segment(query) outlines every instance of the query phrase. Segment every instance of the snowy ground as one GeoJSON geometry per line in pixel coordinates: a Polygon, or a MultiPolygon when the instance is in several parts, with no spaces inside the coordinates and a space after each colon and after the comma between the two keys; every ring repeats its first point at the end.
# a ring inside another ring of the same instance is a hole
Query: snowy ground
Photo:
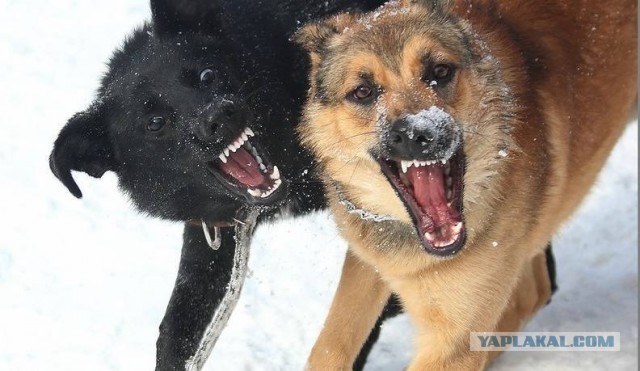
{"type": "MultiPolygon", "coordinates": [[[[157,330],[173,285],[181,247],[181,226],[139,216],[117,191],[115,177],[110,173],[99,181],[81,175],[77,176],[86,198],[76,201],[50,173],[46,160],[56,133],[72,114],[88,105],[110,52],[130,29],[148,17],[147,1],[119,0],[100,2],[89,0],[1,0],[0,5],[0,110],[3,124],[0,139],[0,203],[3,217],[0,242],[0,370],[148,370],[153,368],[157,330]]],[[[528,330],[579,331],[620,331],[623,337],[621,353],[511,353],[501,358],[493,370],[637,370],[637,245],[637,124],[630,125],[588,201],[556,240],[560,290],[553,302],[528,326],[528,330]]],[[[327,214],[322,213],[294,221],[287,221],[257,230],[250,264],[252,271],[244,289],[243,296],[206,369],[211,370],[300,370],[324,317],[334,289],[345,248],[327,214]]],[[[401,370],[410,358],[412,331],[405,316],[389,321],[371,358],[370,370],[401,370]]]]}

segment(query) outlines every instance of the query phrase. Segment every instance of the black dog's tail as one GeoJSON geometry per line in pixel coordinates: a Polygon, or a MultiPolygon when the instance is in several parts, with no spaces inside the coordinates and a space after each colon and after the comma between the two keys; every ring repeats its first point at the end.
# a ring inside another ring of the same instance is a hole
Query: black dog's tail
{"type": "Polygon", "coordinates": [[[552,294],[556,292],[558,288],[556,280],[556,264],[552,249],[551,243],[549,243],[546,248],[545,251],[546,260],[552,294]]]}

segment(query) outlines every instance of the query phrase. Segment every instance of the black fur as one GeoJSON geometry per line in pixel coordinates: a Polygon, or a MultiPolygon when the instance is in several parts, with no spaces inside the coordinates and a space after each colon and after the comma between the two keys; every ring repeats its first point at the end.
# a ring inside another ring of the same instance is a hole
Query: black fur
{"type": "MultiPolygon", "coordinates": [[[[153,20],[134,32],[113,56],[94,103],[90,107],[71,118],[55,142],[50,161],[52,171],[75,197],[83,196],[70,172],[81,171],[98,178],[108,171],[114,171],[118,176],[120,186],[140,210],[153,216],[185,222],[183,252],[176,284],[160,328],[156,369],[161,370],[183,369],[185,361],[194,353],[206,326],[222,297],[228,281],[235,243],[232,228],[223,228],[222,247],[214,252],[205,243],[201,229],[188,221],[204,219],[210,223],[231,224],[238,210],[244,207],[261,207],[264,212],[261,220],[267,219],[284,206],[295,214],[325,207],[321,186],[314,178],[312,159],[296,144],[294,130],[307,89],[306,55],[288,40],[302,23],[344,10],[371,10],[382,4],[382,0],[335,0],[323,1],[275,0],[199,0],[195,1],[151,0],[153,20]],[[255,199],[230,189],[210,172],[208,165],[248,125],[259,135],[250,142],[259,144],[266,151],[271,163],[279,166],[284,185],[268,200],[255,199]],[[206,84],[200,83],[200,72],[207,68],[213,70],[214,78],[206,84]],[[155,117],[165,124],[152,132],[146,128],[155,117]]],[[[356,363],[356,369],[361,368],[379,332],[379,323],[356,363]]],[[[386,310],[385,316],[395,312],[386,310]]]]}
{"type": "MultiPolygon", "coordinates": [[[[547,268],[551,287],[551,294],[553,295],[558,289],[557,281],[556,264],[555,259],[552,248],[552,243],[550,242],[547,246],[545,250],[545,255],[547,268]]],[[[547,303],[548,304],[551,302],[552,298],[550,297],[547,303]]]]}
{"type": "Polygon", "coordinates": [[[353,365],[353,370],[363,370],[365,364],[368,356],[372,348],[378,340],[381,330],[382,324],[388,319],[396,316],[401,313],[402,313],[403,309],[398,297],[393,295],[386,304],[372,331],[363,346],[353,365]]]}
{"type": "Polygon", "coordinates": [[[201,227],[186,225],[183,238],[184,241],[178,276],[175,283],[174,292],[168,305],[168,312],[175,314],[165,316],[160,327],[160,336],[157,342],[157,369],[161,370],[174,369],[179,369],[188,358],[192,356],[196,347],[199,343],[220,299],[224,295],[226,286],[229,282],[235,249],[234,232],[232,228],[222,228],[222,248],[216,251],[207,246],[201,227]]]}

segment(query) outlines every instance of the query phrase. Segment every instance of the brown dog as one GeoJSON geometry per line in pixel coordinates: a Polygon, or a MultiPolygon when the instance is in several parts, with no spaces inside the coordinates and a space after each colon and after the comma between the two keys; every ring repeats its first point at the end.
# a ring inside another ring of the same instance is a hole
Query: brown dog
{"type": "Polygon", "coordinates": [[[370,15],[342,14],[299,31],[296,40],[310,51],[312,68],[310,96],[301,130],[302,139],[320,161],[332,210],[342,233],[350,244],[341,281],[324,328],[312,352],[308,366],[314,370],[348,369],[391,292],[398,294],[417,329],[416,355],[409,370],[474,370],[486,367],[490,354],[468,350],[471,331],[516,331],[548,299],[550,290],[541,250],[586,194],[623,129],[636,97],[636,2],[631,0],[516,0],[406,1],[390,3],[370,15]]]}

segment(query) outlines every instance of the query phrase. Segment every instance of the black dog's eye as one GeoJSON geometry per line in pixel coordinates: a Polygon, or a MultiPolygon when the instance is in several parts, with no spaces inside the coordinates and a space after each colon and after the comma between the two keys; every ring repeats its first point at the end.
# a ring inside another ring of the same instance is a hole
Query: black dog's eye
{"type": "Polygon", "coordinates": [[[154,116],[156,117],[151,118],[148,123],[147,126],[147,130],[151,132],[155,132],[159,131],[165,126],[166,122],[167,121],[163,118],[165,117],[158,116],[154,116]]]}
{"type": "Polygon", "coordinates": [[[362,84],[355,88],[349,95],[349,99],[357,103],[363,104],[367,104],[373,101],[377,94],[376,88],[368,84],[362,84]]]}
{"type": "Polygon", "coordinates": [[[200,82],[205,85],[209,84],[215,80],[215,74],[213,70],[209,68],[206,68],[200,72],[200,82]]]}

